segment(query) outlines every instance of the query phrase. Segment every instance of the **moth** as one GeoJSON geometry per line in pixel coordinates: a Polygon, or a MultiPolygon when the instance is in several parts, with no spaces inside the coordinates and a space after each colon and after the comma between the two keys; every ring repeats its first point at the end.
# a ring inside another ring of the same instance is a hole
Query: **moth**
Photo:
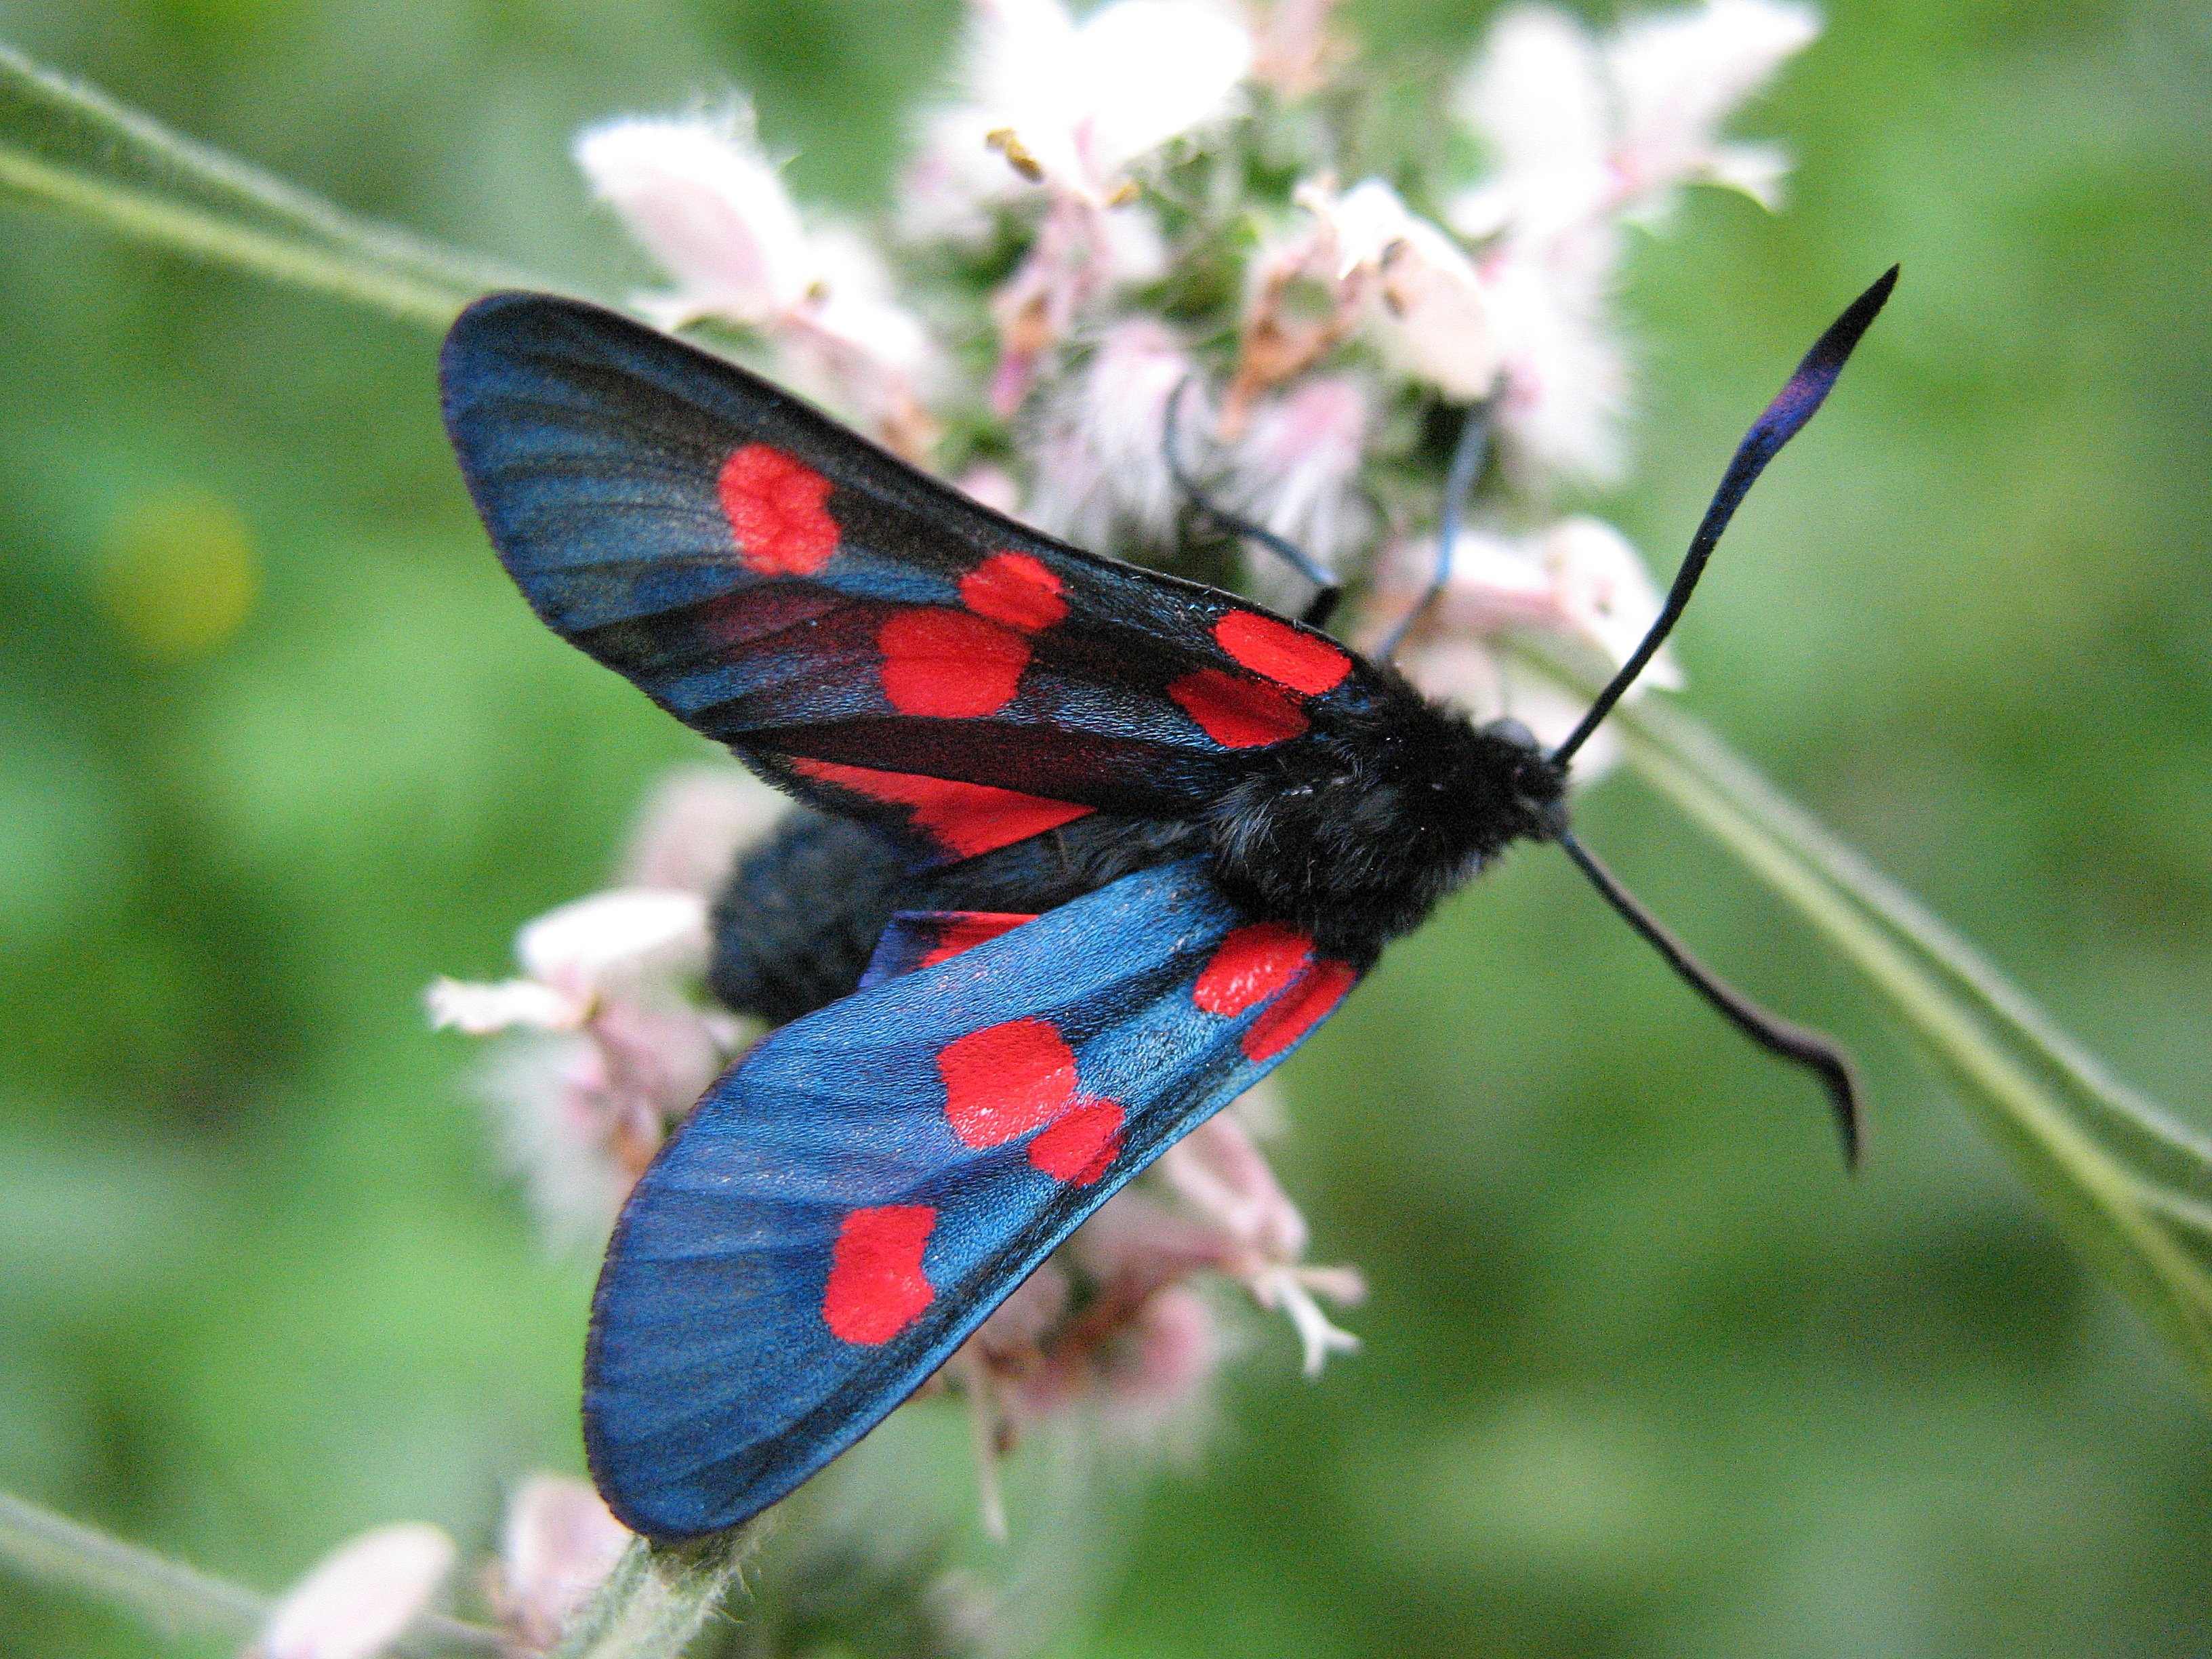
{"type": "Polygon", "coordinates": [[[1570,762],[1672,629],[1731,514],[1765,463],[1814,412],[1892,289],[1893,269],[1826,331],[1737,451],[1651,631],[1565,742],[1547,751],[1513,720],[1479,726],[1326,633],[1229,593],[1065,546],[977,504],[742,368],[587,303],[519,292],[483,298],[456,321],[441,361],[445,417],[467,483],[503,565],[544,623],[802,804],[735,874],[718,909],[714,989],[777,1027],[714,1085],[636,1185],[615,1227],[592,1306],[582,1405],[589,1462],[613,1513],[641,1534],[674,1540],[732,1527],[790,1492],[905,1400],[1073,1229],[1162,1152],[1281,1062],[1345,999],[1390,942],[1515,841],[1556,843],[1684,978],[1748,1037],[1819,1077],[1853,1152],[1857,1122],[1849,1065],[1832,1042],[1765,1013],[1697,963],[1574,837],[1565,805],[1570,762]]]}

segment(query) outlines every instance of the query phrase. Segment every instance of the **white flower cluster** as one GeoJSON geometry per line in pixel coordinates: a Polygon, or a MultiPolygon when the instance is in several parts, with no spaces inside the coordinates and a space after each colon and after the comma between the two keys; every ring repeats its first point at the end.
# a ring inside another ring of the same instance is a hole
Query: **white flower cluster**
{"type": "Polygon", "coordinates": [[[757,838],[782,811],[782,798],[733,767],[696,765],[671,775],[644,806],[613,888],[556,908],[524,927],[515,942],[523,976],[489,985],[437,979],[425,994],[432,1027],[506,1038],[483,1076],[483,1093],[499,1113],[504,1151],[526,1184],[544,1231],[557,1243],[601,1234],[674,1123],[754,1035],[744,1022],[705,1001],[699,987],[709,958],[708,902],[739,849],[757,838]]]}
{"type": "MultiPolygon", "coordinates": [[[[1813,14],[1784,0],[1713,0],[1595,38],[1563,13],[1527,6],[1504,12],[1455,85],[1438,130],[1486,157],[1486,173],[1459,178],[1432,156],[1347,183],[1323,165],[1324,89],[1361,71],[1325,0],[1276,0],[1260,21],[1210,0],[1113,0],[1078,21],[1059,0],[974,0],[958,92],[922,121],[896,218],[878,240],[796,206],[744,113],[617,119],[583,133],[574,154],[592,187],[671,279],[634,303],[664,327],[708,325],[744,332],[798,387],[991,504],[1085,545],[1171,563],[1195,506],[1176,473],[1201,476],[1215,502],[1298,546],[1359,592],[1357,638],[1383,639],[1418,606],[1437,565],[1443,469],[1417,435],[1474,410],[1496,441],[1439,594],[1399,645],[1398,663],[1424,689],[1557,741],[1583,712],[1571,681],[1602,679],[1627,658],[1659,609],[1650,576],[1617,530],[1549,507],[1562,486],[1617,477],[1631,374],[1611,317],[1611,291],[1633,226],[1658,227],[1684,185],[1724,185],[1772,206],[1786,167],[1775,149],[1723,141],[1722,122],[1818,32],[1813,14]],[[1291,184],[1255,185],[1300,153],[1315,158],[1291,184]],[[992,366],[963,386],[951,366],[986,354],[992,366]]],[[[517,941],[524,976],[493,986],[439,981],[428,996],[435,1024],[516,1036],[489,1085],[548,1224],[565,1231],[601,1226],[671,1127],[751,1035],[703,1000],[710,898],[733,858],[769,821],[765,792],[730,773],[690,775],[648,810],[618,887],[541,917],[517,941]]],[[[1304,1266],[1306,1228],[1237,1117],[1224,1114],[1166,1154],[1149,1189],[1119,1194],[983,1326],[946,1373],[968,1390],[985,1447],[1008,1444],[1024,1422],[1082,1398],[1148,1422],[1197,1395],[1221,1346],[1194,1274],[1221,1274],[1294,1321],[1310,1372],[1352,1341],[1316,1299],[1357,1300],[1357,1273],[1304,1266]]],[[[1295,607],[1301,584],[1265,560],[1251,574],[1261,597],[1295,607]]],[[[1680,684],[1663,653],[1641,684],[1680,684]]],[[[1577,767],[1602,766],[1601,736],[1577,767]]]]}
{"type": "MultiPolygon", "coordinates": [[[[994,502],[1082,545],[1170,556],[1186,505],[1166,453],[1170,402],[1178,404],[1184,460],[1207,476],[1219,500],[1349,579],[1368,578],[1367,637],[1378,637],[1419,595],[1441,480],[1429,478],[1428,512],[1376,513],[1385,477],[1407,471],[1395,410],[1485,406],[1502,463],[1455,558],[1449,597],[1404,645],[1402,665],[1419,684],[1486,718],[1510,712],[1547,738],[1564,735],[1576,712],[1559,686],[1509,662],[1499,644],[1529,636],[1593,674],[1617,665],[1656,604],[1621,538],[1583,520],[1545,523],[1542,507],[1560,484],[1618,478],[1631,374],[1610,316],[1611,289],[1632,226],[1660,226],[1683,185],[1722,185],[1774,205],[1787,166],[1775,148],[1723,141],[1723,121],[1818,33],[1814,14],[1785,0],[1720,0],[1630,23],[1602,40],[1559,11],[1521,6],[1499,15],[1443,112],[1488,159],[1480,177],[1426,176],[1431,218],[1379,177],[1346,183],[1318,168],[1279,201],[1225,195],[1267,124],[1358,65],[1321,0],[1278,0],[1260,24],[1209,0],[1116,0],[1077,21],[1058,0],[975,0],[958,93],[924,119],[885,255],[853,228],[802,216],[740,114],[618,120],[586,132],[575,152],[594,189],[675,282],[637,303],[665,326],[714,319],[762,337],[788,377],[925,464],[947,415],[1004,434],[1000,453],[964,458],[994,502]],[[997,343],[988,381],[962,389],[915,311],[892,299],[892,263],[939,273],[929,315],[974,309],[997,343]],[[1013,268],[988,288],[944,293],[945,257],[1012,245],[1013,268]],[[1182,272],[1225,264],[1243,275],[1213,311],[1158,297],[1182,272]],[[1233,356],[1194,349],[1234,336],[1233,356]]],[[[1261,596],[1290,604],[1297,588],[1265,566],[1254,575],[1261,596]]]]}

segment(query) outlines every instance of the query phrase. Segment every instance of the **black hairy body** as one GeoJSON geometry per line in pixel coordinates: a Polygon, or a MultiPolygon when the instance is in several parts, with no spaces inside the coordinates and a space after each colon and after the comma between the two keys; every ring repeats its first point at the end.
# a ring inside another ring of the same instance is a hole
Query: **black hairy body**
{"type": "Polygon", "coordinates": [[[715,907],[711,989],[732,1010],[781,1024],[856,989],[884,925],[896,909],[1042,913],[1139,870],[1189,856],[1208,857],[1220,884],[1256,917],[1286,922],[1310,933],[1322,951],[1366,969],[1390,939],[1419,926],[1437,902],[1517,838],[1551,839],[1564,828],[1564,776],[1522,726],[1509,720],[1480,727],[1388,673],[1386,697],[1358,715],[1316,726],[1310,739],[1263,753],[1197,817],[1143,819],[1096,811],[1057,830],[937,871],[910,873],[890,844],[861,825],[800,806],[788,814],[769,841],[739,860],[715,907]]]}
{"type": "Polygon", "coordinates": [[[739,860],[711,911],[714,951],[708,976],[708,988],[726,1006],[772,1024],[786,1024],[853,992],[886,924],[897,908],[904,874],[887,844],[863,824],[797,806],[782,817],[768,840],[739,860]]]}

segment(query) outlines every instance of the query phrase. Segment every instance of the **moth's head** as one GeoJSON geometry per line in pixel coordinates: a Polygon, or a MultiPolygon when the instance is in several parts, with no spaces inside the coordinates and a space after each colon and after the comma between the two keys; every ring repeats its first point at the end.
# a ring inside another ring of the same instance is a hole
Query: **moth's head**
{"type": "Polygon", "coordinates": [[[1515,836],[1544,841],[1556,840],[1567,828],[1565,798],[1568,777],[1566,766],[1551,757],[1529,727],[1510,716],[1489,723],[1478,730],[1477,738],[1486,749],[1489,769],[1500,785],[1516,824],[1515,836]]]}

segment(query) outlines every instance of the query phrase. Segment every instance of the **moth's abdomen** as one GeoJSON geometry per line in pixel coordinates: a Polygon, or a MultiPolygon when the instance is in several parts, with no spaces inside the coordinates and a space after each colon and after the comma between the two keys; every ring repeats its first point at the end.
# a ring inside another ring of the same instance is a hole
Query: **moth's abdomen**
{"type": "Polygon", "coordinates": [[[786,1024],[853,993],[896,904],[903,872],[890,847],[863,824],[794,806],[768,841],[745,854],[733,869],[712,911],[714,954],[708,972],[708,988],[727,1007],[776,1026],[786,1024]]]}
{"type": "Polygon", "coordinates": [[[1198,825],[1091,814],[1066,826],[937,870],[915,874],[892,844],[865,823],[796,805],[766,842],[743,856],[728,878],[713,911],[714,956],[707,977],[711,992],[733,1011],[781,1026],[856,990],[891,916],[896,910],[1042,914],[1135,872],[1205,851],[1204,832],[1198,825]]]}

